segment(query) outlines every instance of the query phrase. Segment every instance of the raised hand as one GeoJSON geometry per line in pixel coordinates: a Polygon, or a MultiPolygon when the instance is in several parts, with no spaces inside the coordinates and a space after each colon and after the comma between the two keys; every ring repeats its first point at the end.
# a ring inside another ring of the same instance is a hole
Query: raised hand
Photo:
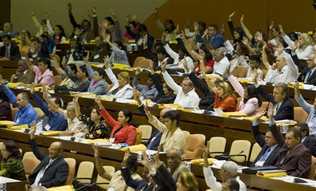
{"type": "Polygon", "coordinates": [[[99,150],[96,144],[92,144],[92,148],[94,152],[94,157],[99,157],[99,150]]]}
{"type": "Polygon", "coordinates": [[[240,23],[243,23],[244,21],[244,16],[245,18],[244,14],[242,15],[241,15],[240,19],[240,23]]]}
{"type": "Polygon", "coordinates": [[[95,102],[98,106],[100,109],[104,109],[104,107],[102,103],[100,98],[98,96],[95,100],[95,102]]]}
{"type": "Polygon", "coordinates": [[[233,16],[235,15],[235,11],[234,11],[229,15],[228,20],[231,21],[233,16]]]}
{"type": "Polygon", "coordinates": [[[67,4],[68,10],[70,13],[72,10],[72,4],[70,2],[67,4]]]}
{"type": "Polygon", "coordinates": [[[299,82],[296,82],[294,86],[294,94],[295,98],[298,98],[300,94],[299,86],[299,82]]]}
{"type": "Polygon", "coordinates": [[[78,103],[79,97],[78,96],[74,96],[73,99],[73,101],[76,105],[78,103]]]}
{"type": "Polygon", "coordinates": [[[161,72],[165,72],[166,71],[167,61],[168,63],[168,58],[164,59],[161,63],[161,67],[160,65],[161,71],[161,72]]]}
{"type": "Polygon", "coordinates": [[[144,106],[144,110],[147,117],[149,121],[153,119],[153,115],[151,113],[147,104],[145,102],[144,106]]]}
{"type": "Polygon", "coordinates": [[[125,151],[122,163],[122,167],[126,167],[127,165],[127,161],[130,155],[130,149],[128,148],[126,152],[125,151]]]}

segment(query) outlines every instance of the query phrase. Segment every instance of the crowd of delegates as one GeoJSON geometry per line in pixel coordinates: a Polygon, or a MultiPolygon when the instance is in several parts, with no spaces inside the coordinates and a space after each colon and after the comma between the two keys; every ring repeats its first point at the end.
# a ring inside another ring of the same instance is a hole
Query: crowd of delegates
{"type": "MultiPolygon", "coordinates": [[[[316,86],[316,33],[292,32],[286,33],[281,25],[271,24],[265,33],[258,31],[252,34],[245,24],[245,16],[241,16],[239,26],[232,22],[235,12],[228,16],[227,23],[231,37],[225,40],[224,30],[201,21],[194,22],[192,27],[187,26],[182,29],[169,19],[162,23],[159,19],[159,12],[154,14],[163,33],[159,39],[154,39],[145,25],[133,17],[128,17],[127,23],[123,28],[115,15],[107,16],[98,21],[96,9],[92,9],[89,16],[80,22],[76,21],[72,5],[68,3],[68,15],[73,28],[71,34],[66,35],[62,25],[52,23],[48,18],[40,20],[33,13],[32,18],[37,30],[33,35],[28,30],[14,31],[11,23],[5,23],[1,32],[0,60],[10,60],[18,62],[18,69],[9,81],[31,84],[31,96],[26,93],[15,94],[0,77],[0,120],[12,120],[18,124],[25,124],[36,127],[36,133],[49,130],[63,131],[65,135],[91,139],[108,138],[117,144],[128,145],[136,145],[137,133],[136,127],[132,123],[132,113],[126,110],[119,111],[116,118],[109,113],[97,97],[89,115],[81,113],[79,98],[75,96],[73,100],[65,104],[58,94],[70,92],[88,92],[92,94],[109,96],[118,102],[127,102],[136,101],[155,130],[147,145],[149,149],[160,149],[168,154],[173,161],[165,166],[157,159],[150,161],[146,160],[142,163],[148,170],[141,176],[135,176],[137,168],[134,155],[130,155],[124,159],[121,170],[112,176],[103,171],[98,158],[98,148],[95,149],[97,168],[101,176],[111,180],[110,186],[124,188],[128,186],[138,190],[150,190],[154,188],[161,190],[197,190],[197,181],[188,169],[177,170],[181,165],[181,152],[189,133],[181,129],[179,112],[166,108],[161,111],[159,119],[151,114],[150,108],[144,104],[146,100],[161,104],[174,104],[184,108],[203,110],[207,114],[212,111],[239,112],[248,116],[255,116],[252,129],[255,139],[262,148],[253,166],[276,166],[287,171],[290,176],[307,177],[311,164],[311,155],[316,156],[316,97],[313,104],[307,103],[295,85],[295,100],[308,114],[307,122],[285,132],[285,139],[275,124],[275,120],[294,119],[294,103],[288,94],[288,84],[300,82],[316,86]],[[128,72],[113,73],[113,66],[133,67],[133,63],[129,63],[128,55],[136,50],[144,55],[136,59],[135,64],[150,66],[145,68],[136,68],[135,76],[131,76],[128,72]],[[268,110],[269,128],[264,137],[259,133],[257,120],[268,110]],[[274,85],[273,94],[269,95],[261,88],[268,83],[274,85]],[[60,54],[57,50],[59,44],[69,44],[69,49],[60,54]],[[91,63],[102,63],[104,67],[92,68],[91,63]],[[174,75],[183,77],[181,83],[176,82],[174,75]],[[36,87],[42,87],[42,95],[35,91],[36,87]],[[50,95],[47,87],[55,90],[56,94],[50,95]],[[94,43],[93,48],[88,50],[86,43],[94,43]],[[140,82],[140,75],[145,75],[147,80],[140,82]],[[248,81],[247,85],[241,84],[240,80],[248,81]],[[268,107],[261,103],[268,102],[268,107]],[[30,99],[35,100],[33,106],[30,99]]],[[[67,173],[64,160],[61,155],[62,145],[58,142],[52,144],[49,149],[49,157],[40,153],[33,140],[32,147],[37,158],[41,160],[41,164],[29,178],[30,185],[51,187],[64,184],[67,173]]],[[[213,190],[246,190],[245,186],[237,176],[235,163],[226,163],[221,169],[226,172],[222,185],[215,180],[212,170],[205,163],[204,173],[207,185],[213,190]]],[[[20,179],[24,177],[20,162],[21,156],[14,143],[8,141],[1,145],[2,162],[0,175],[20,179]]]]}

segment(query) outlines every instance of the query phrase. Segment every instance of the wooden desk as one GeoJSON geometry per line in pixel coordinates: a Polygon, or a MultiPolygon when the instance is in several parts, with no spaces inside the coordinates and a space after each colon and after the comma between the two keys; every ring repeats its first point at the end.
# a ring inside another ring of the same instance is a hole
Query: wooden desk
{"type": "Polygon", "coordinates": [[[25,188],[25,183],[21,181],[5,177],[0,176],[0,190],[3,191],[1,190],[5,191],[3,190],[10,191],[25,191],[26,187],[25,188]]]}
{"type": "MultiPolygon", "coordinates": [[[[35,139],[42,151],[47,152],[47,149],[52,142],[57,141],[62,142],[64,149],[63,155],[66,157],[70,157],[75,158],[78,164],[82,161],[95,161],[95,158],[93,156],[93,151],[91,145],[82,143],[67,141],[54,138],[50,137],[38,136],[35,139]]],[[[283,181],[266,178],[259,177],[255,175],[240,174],[241,179],[251,188],[256,188],[268,190],[285,191],[315,191],[315,188],[298,184],[283,182],[283,181]]],[[[21,147],[24,152],[32,150],[29,144],[28,145],[29,138],[28,134],[12,131],[5,129],[0,129],[0,141],[7,139],[15,140],[20,148],[21,147]]],[[[122,161],[124,153],[122,151],[106,148],[100,148],[100,157],[105,165],[111,165],[118,169],[120,168],[120,162],[122,161]]],[[[191,169],[193,173],[197,178],[200,186],[200,190],[204,190],[208,187],[206,187],[202,169],[202,166],[196,165],[192,165],[191,169]]],[[[214,174],[218,177],[219,170],[214,169],[214,174]]]]}
{"type": "Polygon", "coordinates": [[[16,70],[18,66],[18,65],[16,61],[2,61],[4,60],[0,61],[0,73],[4,79],[10,80],[10,78],[14,73],[15,75],[16,70]]]}
{"type": "MultiPolygon", "coordinates": [[[[204,134],[207,140],[212,137],[217,136],[221,136],[226,137],[227,141],[227,149],[230,148],[231,142],[237,139],[243,139],[250,140],[253,144],[255,141],[251,132],[251,122],[247,120],[242,120],[231,118],[213,116],[204,114],[194,113],[186,111],[180,111],[180,125],[181,129],[185,130],[193,134],[204,134]]],[[[140,111],[137,105],[122,103],[106,101],[102,101],[104,107],[110,111],[115,117],[119,111],[125,109],[130,110],[133,114],[133,118],[132,123],[136,125],[147,124],[149,123],[144,113],[140,111]]],[[[88,98],[80,98],[79,101],[80,106],[83,113],[90,114],[92,108],[95,104],[94,99],[88,98]]],[[[66,104],[74,98],[69,95],[61,95],[66,104]]],[[[152,112],[157,116],[159,116],[160,109],[157,107],[153,107],[152,112]]],[[[265,132],[267,127],[266,125],[262,125],[260,129],[263,132],[265,132]]],[[[17,93],[25,90],[13,90],[17,93]]],[[[33,106],[36,106],[35,102],[33,106]]]]}

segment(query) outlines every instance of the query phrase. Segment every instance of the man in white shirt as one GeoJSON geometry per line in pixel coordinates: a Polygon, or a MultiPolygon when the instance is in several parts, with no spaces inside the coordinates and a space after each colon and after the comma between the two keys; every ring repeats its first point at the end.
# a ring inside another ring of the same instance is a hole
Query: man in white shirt
{"type": "Polygon", "coordinates": [[[203,172],[207,186],[213,191],[220,191],[224,190],[223,188],[224,184],[228,182],[233,179],[238,182],[239,186],[239,191],[247,191],[247,187],[246,186],[240,179],[237,172],[238,170],[238,166],[235,162],[229,161],[227,161],[222,165],[221,170],[221,181],[224,183],[217,182],[216,177],[215,177],[211,167],[209,165],[208,167],[207,158],[206,160],[203,168],[203,172]]]}
{"type": "Polygon", "coordinates": [[[177,104],[185,108],[198,108],[199,106],[200,98],[196,92],[195,92],[192,81],[188,78],[184,78],[181,84],[181,86],[177,84],[174,80],[166,70],[166,62],[164,62],[161,66],[162,74],[165,81],[168,86],[174,91],[176,95],[176,100],[175,98],[174,104],[177,104]]]}
{"type": "Polygon", "coordinates": [[[225,51],[226,51],[224,47],[223,47],[216,49],[216,50],[214,54],[214,58],[215,62],[214,66],[213,71],[214,74],[218,74],[222,76],[224,76],[228,75],[230,64],[229,60],[228,59],[225,55],[225,51]]]}
{"type": "Polygon", "coordinates": [[[290,55],[284,51],[282,51],[282,52],[278,57],[277,55],[276,61],[273,66],[269,68],[265,78],[265,82],[268,83],[278,84],[279,83],[286,83],[293,82],[297,81],[299,75],[299,71],[297,66],[295,64],[290,55]]]}

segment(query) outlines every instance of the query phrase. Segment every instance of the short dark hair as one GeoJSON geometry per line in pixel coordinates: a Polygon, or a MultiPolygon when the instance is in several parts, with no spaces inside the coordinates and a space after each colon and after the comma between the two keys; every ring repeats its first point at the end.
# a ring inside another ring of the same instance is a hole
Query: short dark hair
{"type": "Polygon", "coordinates": [[[134,153],[131,153],[128,158],[127,161],[127,169],[128,169],[132,172],[136,172],[137,170],[138,165],[137,158],[138,160],[138,155],[134,153]]]}
{"type": "Polygon", "coordinates": [[[129,119],[128,120],[127,122],[129,123],[132,119],[133,115],[132,112],[128,111],[130,110],[128,110],[124,109],[120,111],[123,112],[124,116],[129,119]]]}
{"type": "Polygon", "coordinates": [[[285,95],[285,97],[288,97],[288,88],[287,84],[283,83],[277,83],[274,88],[281,88],[282,90],[283,95],[285,95]]]}
{"type": "Polygon", "coordinates": [[[42,63],[41,62],[45,65],[46,65],[48,69],[51,69],[51,61],[47,58],[40,58],[38,61],[38,63],[42,63]]]}
{"type": "Polygon", "coordinates": [[[296,127],[292,127],[294,128],[290,128],[287,132],[287,133],[291,133],[292,132],[295,139],[299,140],[300,143],[301,139],[301,133],[300,128],[296,127]]]}
{"type": "Polygon", "coordinates": [[[83,74],[84,73],[88,78],[89,75],[87,69],[85,65],[81,65],[80,67],[79,65],[79,68],[83,74]]]}
{"type": "Polygon", "coordinates": [[[17,146],[16,142],[12,140],[6,140],[3,142],[5,146],[7,151],[11,154],[10,157],[13,157],[17,159],[21,158],[21,153],[18,147],[17,146]]]}
{"type": "Polygon", "coordinates": [[[97,71],[96,72],[101,76],[104,78],[105,78],[106,74],[104,70],[105,69],[99,68],[95,70],[97,71]]]}
{"type": "Polygon", "coordinates": [[[110,16],[108,16],[103,19],[107,20],[111,25],[114,25],[115,24],[114,19],[110,16]]]}
{"type": "Polygon", "coordinates": [[[169,110],[171,111],[168,111],[161,117],[166,118],[167,118],[173,121],[175,120],[177,125],[179,125],[180,119],[180,113],[178,111],[174,110],[169,110]]]}

